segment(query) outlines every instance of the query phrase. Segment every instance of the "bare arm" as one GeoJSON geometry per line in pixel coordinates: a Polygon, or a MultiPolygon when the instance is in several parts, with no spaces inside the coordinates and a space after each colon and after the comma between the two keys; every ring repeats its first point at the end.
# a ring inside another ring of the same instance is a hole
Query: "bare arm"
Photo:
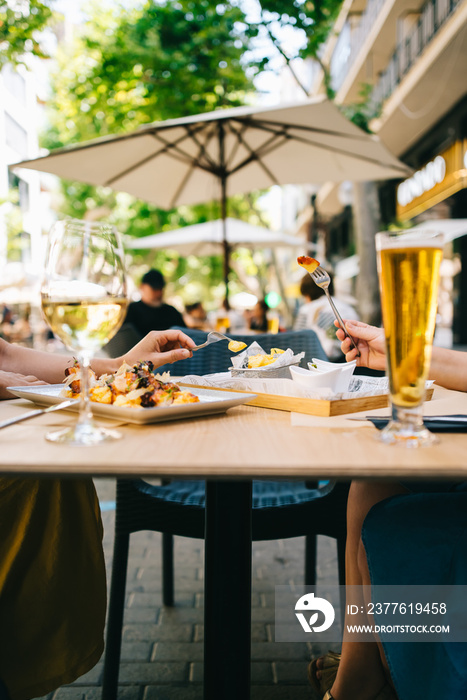
{"type": "MultiPolygon", "coordinates": [[[[194,341],[182,332],[175,330],[155,331],[150,333],[127,353],[119,358],[97,358],[92,362],[92,366],[97,375],[114,372],[124,362],[131,364],[141,360],[152,361],[156,367],[166,363],[172,363],[191,356],[190,348],[195,345],[194,341]]],[[[0,338],[0,371],[23,375],[32,375],[32,380],[50,383],[59,383],[63,380],[65,369],[73,363],[73,357],[69,355],[58,355],[10,344],[0,338]]]]}
{"type": "MultiPolygon", "coordinates": [[[[429,378],[434,380],[440,385],[450,389],[461,391],[467,391],[467,353],[434,346],[432,350],[432,359],[429,374],[429,378]]],[[[386,366],[385,339],[383,329],[372,326],[361,322],[345,320],[346,328],[356,342],[362,356],[357,359],[357,365],[384,370],[386,366]]],[[[341,348],[346,357],[346,361],[352,361],[356,355],[356,350],[352,349],[349,339],[345,337],[343,331],[339,329],[335,332],[341,343],[341,348]]]]}

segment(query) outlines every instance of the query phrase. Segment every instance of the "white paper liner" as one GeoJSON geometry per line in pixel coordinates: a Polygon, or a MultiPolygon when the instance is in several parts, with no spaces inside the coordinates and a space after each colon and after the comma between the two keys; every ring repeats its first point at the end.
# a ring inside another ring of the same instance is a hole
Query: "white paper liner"
{"type": "MultiPolygon", "coordinates": [[[[352,377],[349,387],[349,391],[342,393],[334,394],[330,389],[324,388],[317,390],[311,391],[289,379],[268,379],[235,377],[233,379],[227,371],[203,376],[191,375],[186,376],[179,382],[199,386],[231,389],[284,396],[293,396],[314,399],[335,400],[360,398],[388,394],[388,377],[375,377],[363,375],[352,377]]],[[[427,381],[427,387],[432,385],[434,381],[427,381]]]]}
{"type": "MultiPolygon", "coordinates": [[[[292,364],[298,364],[305,355],[304,352],[295,355],[292,349],[288,348],[281,354],[277,354],[277,359],[273,362],[262,367],[254,368],[254,369],[259,371],[263,370],[280,368],[292,364]]],[[[237,369],[248,369],[248,364],[247,360],[250,356],[260,354],[269,355],[264,349],[255,341],[242,352],[236,355],[232,356],[232,366],[237,369]]],[[[280,343],[280,335],[278,335],[278,343],[280,343]]]]}

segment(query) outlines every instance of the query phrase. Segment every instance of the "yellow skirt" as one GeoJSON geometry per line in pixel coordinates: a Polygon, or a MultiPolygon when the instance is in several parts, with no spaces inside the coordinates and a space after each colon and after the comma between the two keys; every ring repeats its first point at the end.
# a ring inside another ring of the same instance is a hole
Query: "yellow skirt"
{"type": "Polygon", "coordinates": [[[106,590],[105,567],[102,545],[103,530],[97,496],[91,479],[76,480],[0,478],[0,678],[7,687],[11,700],[26,700],[44,695],[86,673],[97,663],[103,651],[103,635],[106,606],[106,590]]]}

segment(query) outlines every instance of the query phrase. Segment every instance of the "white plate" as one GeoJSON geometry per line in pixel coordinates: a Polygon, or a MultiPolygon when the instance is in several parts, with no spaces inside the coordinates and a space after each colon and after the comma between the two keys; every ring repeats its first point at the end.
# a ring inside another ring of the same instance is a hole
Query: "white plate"
{"type": "MultiPolygon", "coordinates": [[[[248,394],[190,387],[188,390],[199,397],[200,401],[196,403],[149,408],[135,407],[122,407],[94,402],[91,403],[94,415],[107,417],[118,421],[145,424],[184,418],[197,417],[205,415],[224,412],[230,408],[247,402],[255,398],[256,394],[248,394]]],[[[9,391],[19,397],[30,400],[40,405],[51,405],[63,401],[66,397],[59,395],[63,388],[63,384],[29,387],[22,386],[14,387],[8,387],[9,391]]],[[[65,410],[78,411],[78,404],[65,410]]]]}

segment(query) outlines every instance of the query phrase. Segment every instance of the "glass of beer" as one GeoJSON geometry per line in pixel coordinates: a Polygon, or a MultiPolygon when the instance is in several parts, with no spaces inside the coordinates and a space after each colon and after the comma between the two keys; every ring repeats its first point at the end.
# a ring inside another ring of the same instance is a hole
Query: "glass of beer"
{"type": "Polygon", "coordinates": [[[437,306],[440,267],[443,251],[443,235],[436,232],[422,232],[410,230],[403,232],[389,232],[376,234],[376,244],[381,296],[383,323],[385,335],[390,398],[392,409],[392,419],[378,437],[387,444],[399,444],[411,447],[428,446],[436,441],[436,437],[425,428],[422,413],[430,364],[437,306]]]}
{"type": "Polygon", "coordinates": [[[77,379],[77,390],[80,394],[80,408],[78,421],[73,427],[47,434],[46,438],[51,441],[71,445],[93,445],[120,437],[119,432],[98,426],[93,421],[89,394],[90,384],[90,363],[93,355],[115,335],[124,320],[128,303],[123,249],[118,234],[112,225],[104,223],[94,223],[72,219],[55,223],[49,235],[45,269],[41,289],[41,298],[43,314],[51,329],[76,356],[80,370],[72,375],[77,379]]]}

